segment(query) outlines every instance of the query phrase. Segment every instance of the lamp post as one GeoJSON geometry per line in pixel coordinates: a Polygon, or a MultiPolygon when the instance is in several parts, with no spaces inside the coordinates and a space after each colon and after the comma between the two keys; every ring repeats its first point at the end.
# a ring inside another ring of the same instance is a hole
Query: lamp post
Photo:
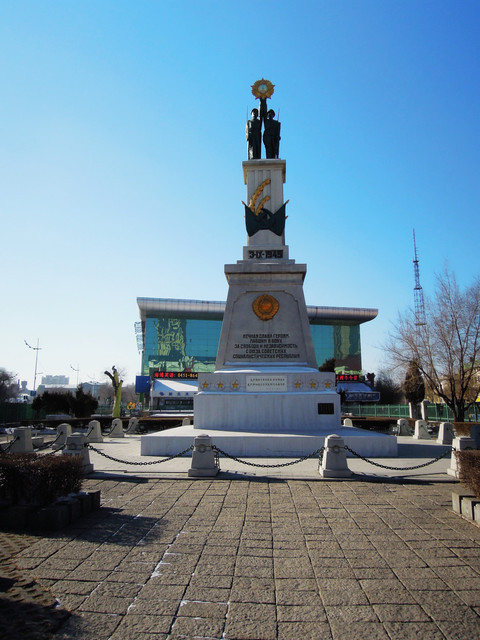
{"type": "Polygon", "coordinates": [[[79,369],[79,365],[77,365],[78,368],[74,368],[71,364],[70,367],[70,368],[77,373],[76,389],[77,387],[78,389],[79,379],[79,373],[80,369],[79,369]]]}
{"type": "Polygon", "coordinates": [[[35,397],[36,385],[37,370],[38,360],[38,351],[42,349],[39,346],[39,340],[37,337],[37,346],[32,348],[25,339],[24,341],[27,347],[28,347],[36,352],[35,362],[34,379],[33,394],[35,397]]]}

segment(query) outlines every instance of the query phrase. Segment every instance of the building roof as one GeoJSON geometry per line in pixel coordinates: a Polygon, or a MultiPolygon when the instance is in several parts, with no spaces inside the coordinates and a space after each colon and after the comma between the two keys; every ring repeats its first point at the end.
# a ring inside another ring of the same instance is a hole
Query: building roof
{"type": "MultiPolygon", "coordinates": [[[[219,320],[223,320],[226,302],[217,301],[208,301],[152,298],[138,297],[137,301],[142,322],[149,316],[161,315],[167,317],[219,320]]],[[[307,313],[311,324],[328,324],[332,323],[353,324],[360,324],[374,319],[378,314],[378,310],[371,308],[361,308],[314,306],[307,306],[307,313]]]]}

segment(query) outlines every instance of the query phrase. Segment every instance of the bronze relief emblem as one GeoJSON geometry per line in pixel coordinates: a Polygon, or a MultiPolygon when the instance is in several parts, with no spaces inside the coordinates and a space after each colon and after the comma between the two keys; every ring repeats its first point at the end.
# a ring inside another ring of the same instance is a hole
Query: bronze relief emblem
{"type": "Polygon", "coordinates": [[[272,296],[268,294],[262,294],[253,301],[252,306],[253,310],[257,317],[264,321],[270,320],[275,316],[278,311],[279,307],[279,303],[277,299],[272,296]]]}

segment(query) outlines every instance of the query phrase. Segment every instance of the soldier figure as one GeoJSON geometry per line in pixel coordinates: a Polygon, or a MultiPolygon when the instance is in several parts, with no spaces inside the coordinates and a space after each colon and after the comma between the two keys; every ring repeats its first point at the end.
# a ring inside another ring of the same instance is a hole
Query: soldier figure
{"type": "Polygon", "coordinates": [[[254,108],[251,112],[251,119],[247,121],[246,130],[246,136],[248,147],[248,159],[261,159],[261,121],[258,117],[258,109],[254,108]]]}
{"type": "Polygon", "coordinates": [[[279,121],[274,120],[275,113],[273,110],[269,110],[264,124],[265,128],[263,138],[266,154],[266,158],[279,158],[279,153],[280,129],[281,125],[279,121]]]}

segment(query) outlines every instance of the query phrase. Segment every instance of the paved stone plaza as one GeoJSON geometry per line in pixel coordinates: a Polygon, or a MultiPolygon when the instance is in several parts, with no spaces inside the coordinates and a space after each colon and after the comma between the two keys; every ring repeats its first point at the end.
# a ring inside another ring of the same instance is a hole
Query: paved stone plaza
{"type": "MultiPolygon", "coordinates": [[[[469,640],[480,637],[480,528],[454,514],[451,509],[451,483],[419,480],[404,484],[387,478],[370,481],[366,478],[338,481],[281,479],[169,479],[128,477],[88,479],[85,489],[101,489],[103,508],[56,534],[20,536],[2,533],[3,540],[10,540],[11,559],[20,571],[32,576],[61,603],[53,636],[46,625],[27,625],[16,637],[28,638],[136,640],[194,638],[233,639],[386,640],[436,639],[469,640]],[[60,613],[65,608],[73,613],[65,619],[60,613]]],[[[3,611],[14,617],[23,611],[19,600],[3,611]]]]}

